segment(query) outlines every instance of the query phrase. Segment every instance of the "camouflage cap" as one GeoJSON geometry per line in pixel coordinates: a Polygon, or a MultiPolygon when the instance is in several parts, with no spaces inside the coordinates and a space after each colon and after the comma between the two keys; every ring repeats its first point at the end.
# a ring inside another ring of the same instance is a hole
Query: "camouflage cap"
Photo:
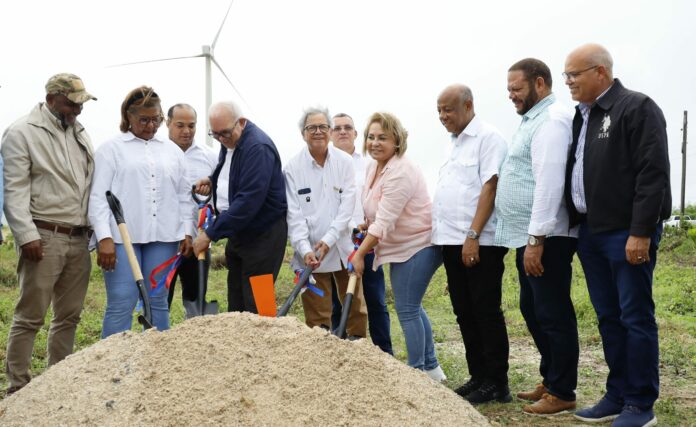
{"type": "Polygon", "coordinates": [[[45,88],[47,94],[61,94],[66,96],[71,101],[75,103],[81,104],[89,100],[97,100],[97,98],[87,92],[81,79],[76,75],[68,73],[60,73],[51,77],[46,84],[45,88]]]}

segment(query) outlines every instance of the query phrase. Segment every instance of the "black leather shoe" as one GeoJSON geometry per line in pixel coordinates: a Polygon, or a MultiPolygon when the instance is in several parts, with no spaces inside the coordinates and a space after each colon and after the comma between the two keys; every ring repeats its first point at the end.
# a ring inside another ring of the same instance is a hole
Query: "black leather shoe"
{"type": "Polygon", "coordinates": [[[510,403],[512,400],[508,386],[500,386],[490,382],[486,382],[479,388],[469,394],[464,398],[473,404],[479,404],[489,402],[494,400],[501,403],[510,403]]]}
{"type": "Polygon", "coordinates": [[[481,387],[483,384],[483,382],[472,378],[464,384],[458,388],[453,391],[465,399],[467,395],[481,387]]]}

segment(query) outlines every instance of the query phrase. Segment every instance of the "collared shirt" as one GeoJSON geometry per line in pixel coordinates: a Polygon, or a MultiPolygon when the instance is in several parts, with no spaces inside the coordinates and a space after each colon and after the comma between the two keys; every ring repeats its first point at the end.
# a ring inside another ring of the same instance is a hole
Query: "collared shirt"
{"type": "Polygon", "coordinates": [[[352,154],[351,153],[355,175],[355,186],[356,190],[355,207],[351,222],[351,228],[354,228],[365,222],[364,212],[362,203],[362,199],[359,193],[362,191],[365,182],[366,166],[368,160],[356,150],[352,154]]]}
{"type": "MultiPolygon", "coordinates": [[[[484,184],[497,175],[507,152],[507,143],[495,128],[475,116],[459,135],[452,135],[452,143],[448,158],[440,169],[439,176],[433,203],[432,243],[436,245],[463,245],[476,212],[481,191],[484,184]]],[[[489,246],[494,243],[496,220],[493,212],[480,233],[479,244],[489,246]]]]}
{"type": "MultiPolygon", "coordinates": [[[[217,164],[217,154],[212,150],[201,144],[194,141],[192,145],[184,152],[185,163],[186,167],[186,175],[189,191],[194,184],[200,179],[211,175],[217,164]]],[[[197,236],[198,212],[195,205],[196,212],[193,217],[193,237],[197,236]]],[[[191,201],[196,205],[192,197],[191,201]]]]}
{"type": "Polygon", "coordinates": [[[306,146],[287,163],[284,169],[286,184],[288,234],[291,244],[295,251],[294,266],[304,266],[304,255],[313,251],[315,244],[322,240],[330,248],[316,272],[331,272],[341,270],[341,263],[347,267],[347,259],[353,248],[350,232],[350,223],[355,204],[355,178],[351,156],[342,151],[330,146],[323,166],[319,165],[310,154],[309,150],[306,146]]]}
{"type": "Polygon", "coordinates": [[[107,141],[98,148],[95,155],[95,172],[89,206],[89,217],[93,225],[97,241],[110,237],[117,243],[122,243],[121,236],[107,202],[104,194],[108,189],[120,200],[128,230],[133,243],[166,242],[176,242],[182,240],[185,235],[192,235],[193,224],[191,220],[194,210],[186,174],[184,154],[176,145],[154,137],[149,142],[136,137],[129,131],[107,141]]]}
{"type": "Polygon", "coordinates": [[[375,177],[378,163],[374,162],[367,167],[366,183],[362,193],[363,205],[368,226],[368,232],[379,240],[375,253],[374,269],[385,263],[407,261],[421,249],[431,246],[432,213],[432,205],[425,178],[421,170],[405,156],[398,157],[394,155],[387,163],[379,175],[375,177]]]}
{"type": "Polygon", "coordinates": [[[219,175],[216,193],[217,207],[219,211],[226,211],[229,207],[229,181],[230,171],[234,149],[227,148],[225,155],[223,166],[219,175]]]}
{"type": "MultiPolygon", "coordinates": [[[[592,104],[579,103],[578,107],[582,116],[583,122],[578,138],[578,142],[575,154],[575,163],[573,166],[571,186],[571,194],[576,210],[580,213],[587,213],[584,183],[584,149],[586,138],[588,121],[592,104]]],[[[598,96],[595,102],[607,93],[611,86],[598,96]]]]}
{"type": "Polygon", "coordinates": [[[0,147],[4,163],[4,205],[6,209],[6,218],[18,246],[41,239],[33,220],[36,219],[68,226],[87,226],[89,222],[87,211],[94,164],[91,141],[83,126],[78,122],[64,130],[60,122],[48,109],[44,103],[38,103],[29,114],[19,119],[5,130],[0,147]]]}
{"type": "Polygon", "coordinates": [[[569,230],[569,222],[563,196],[566,162],[571,139],[572,111],[556,102],[555,96],[551,94],[540,101],[525,114],[519,127],[513,138],[506,158],[501,168],[496,197],[496,209],[497,221],[495,241],[496,245],[514,248],[525,246],[529,235],[544,236],[577,236],[577,229],[569,230]]]}

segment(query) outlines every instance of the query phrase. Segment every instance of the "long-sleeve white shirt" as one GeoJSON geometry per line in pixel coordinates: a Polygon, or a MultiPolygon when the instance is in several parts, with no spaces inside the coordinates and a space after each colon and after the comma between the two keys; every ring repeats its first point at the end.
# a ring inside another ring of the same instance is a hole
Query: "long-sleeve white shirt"
{"type": "MultiPolygon", "coordinates": [[[[186,175],[189,192],[193,186],[200,178],[209,177],[212,173],[217,164],[218,158],[217,153],[201,144],[194,142],[184,153],[186,171],[186,175]]],[[[194,225],[193,232],[193,236],[197,235],[198,213],[198,208],[191,196],[191,201],[194,205],[195,212],[192,219],[194,225]]],[[[204,199],[203,195],[200,199],[204,199]]]]}
{"type": "Polygon", "coordinates": [[[565,171],[569,148],[572,141],[572,123],[573,111],[561,104],[555,103],[549,107],[549,119],[539,128],[531,142],[531,155],[532,167],[535,183],[533,208],[528,231],[529,235],[542,236],[577,236],[577,229],[569,230],[569,221],[564,198],[565,171]]]}
{"type": "Polygon", "coordinates": [[[304,256],[313,250],[314,245],[320,241],[324,242],[330,249],[316,272],[329,272],[341,270],[341,261],[346,267],[348,257],[352,251],[353,246],[350,236],[350,227],[356,198],[355,179],[352,158],[344,152],[329,145],[326,159],[323,168],[313,159],[306,146],[285,165],[284,172],[286,182],[288,235],[295,252],[294,265],[304,266],[304,256]]]}
{"type": "Polygon", "coordinates": [[[133,243],[166,242],[174,242],[182,240],[185,235],[192,235],[193,225],[191,218],[193,211],[193,205],[186,173],[184,154],[175,144],[156,138],[146,141],[136,137],[128,131],[107,141],[98,148],[95,154],[95,170],[89,205],[89,219],[94,228],[97,241],[110,237],[117,243],[123,243],[104,193],[109,190],[120,200],[128,230],[133,243]]]}

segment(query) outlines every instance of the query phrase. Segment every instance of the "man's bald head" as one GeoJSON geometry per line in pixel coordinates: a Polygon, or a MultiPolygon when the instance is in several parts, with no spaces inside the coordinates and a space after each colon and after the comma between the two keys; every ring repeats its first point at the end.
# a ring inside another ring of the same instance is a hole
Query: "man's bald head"
{"type": "Polygon", "coordinates": [[[590,104],[594,102],[597,98],[613,84],[613,60],[608,50],[604,47],[598,44],[591,43],[580,46],[571,52],[566,59],[564,76],[566,85],[569,87],[573,100],[583,103],[590,104]]]}
{"type": "Polygon", "coordinates": [[[465,129],[474,116],[473,95],[471,90],[468,86],[461,84],[453,84],[446,87],[440,94],[437,101],[437,109],[441,123],[444,125],[448,132],[458,135],[465,129]]]}

